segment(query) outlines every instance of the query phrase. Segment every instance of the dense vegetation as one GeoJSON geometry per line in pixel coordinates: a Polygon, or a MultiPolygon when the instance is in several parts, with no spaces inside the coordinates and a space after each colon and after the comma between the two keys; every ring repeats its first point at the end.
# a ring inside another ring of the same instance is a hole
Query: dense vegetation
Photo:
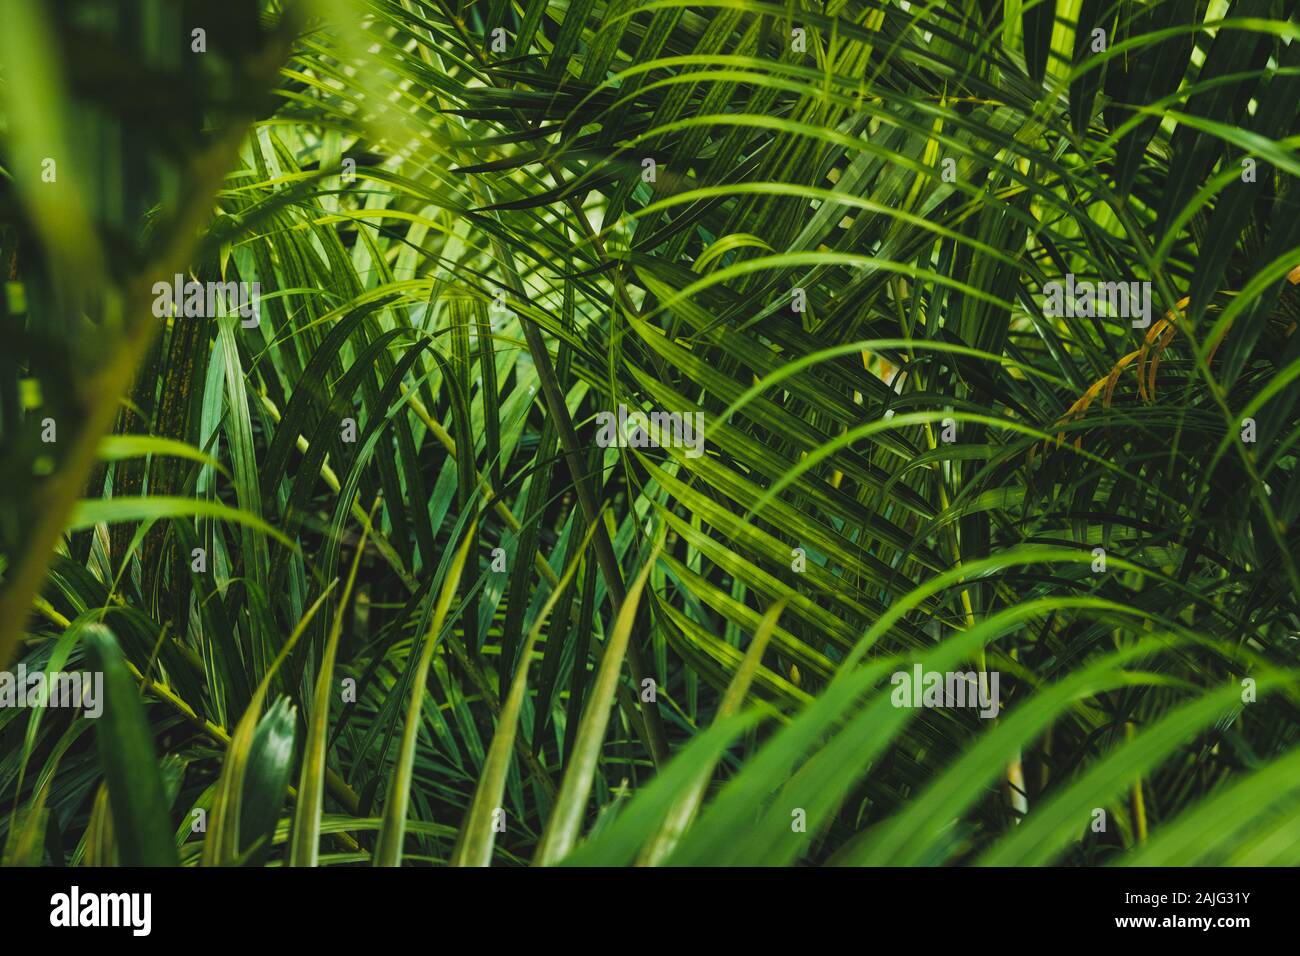
{"type": "Polygon", "coordinates": [[[1253,864],[1300,863],[1300,414],[1300,32],[1293,0],[712,0],[323,0],[295,5],[265,0],[6,0],[0,35],[0,324],[0,669],[103,675],[103,710],[0,706],[0,832],[6,864],[1253,864]],[[915,669],[996,674],[1001,710],[899,706],[897,677],[915,669]],[[601,423],[619,410],[703,415],[703,443],[608,440],[601,423]],[[187,281],[251,290],[242,302],[186,293],[187,281]]]}

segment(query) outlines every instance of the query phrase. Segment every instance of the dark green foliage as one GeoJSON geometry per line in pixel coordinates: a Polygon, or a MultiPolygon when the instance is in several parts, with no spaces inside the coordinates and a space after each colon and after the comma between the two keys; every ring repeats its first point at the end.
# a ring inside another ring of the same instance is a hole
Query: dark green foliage
{"type": "Polygon", "coordinates": [[[1284,0],[751,2],[338,0],[216,4],[8,1],[0,39],[0,336],[0,667],[105,673],[105,715],[0,706],[0,833],[7,863],[355,864],[1297,864],[1300,860],[1300,475],[1300,158],[1300,24],[1284,0]],[[893,677],[914,668],[998,674],[1002,711],[897,706],[893,677]],[[197,281],[258,283],[259,322],[235,314],[155,316],[153,286],[180,274],[197,281]],[[604,447],[602,412],[703,414],[704,446],[604,447]],[[1149,312],[1054,310],[1053,288],[1146,283],[1149,312]]]}

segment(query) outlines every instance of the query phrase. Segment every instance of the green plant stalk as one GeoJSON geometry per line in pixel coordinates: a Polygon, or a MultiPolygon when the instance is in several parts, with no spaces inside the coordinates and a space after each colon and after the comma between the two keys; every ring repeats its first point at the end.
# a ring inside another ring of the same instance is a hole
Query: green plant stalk
{"type": "Polygon", "coordinates": [[[473,521],[470,526],[452,561],[438,598],[412,681],[411,697],[408,706],[401,745],[390,783],[380,836],[374,855],[374,866],[400,866],[407,810],[409,804],[416,742],[429,669],[437,642],[456,594],[475,536],[478,521],[473,521]]]}
{"type": "Polygon", "coordinates": [[[323,809],[323,784],[326,768],[330,705],[334,690],[334,666],[345,614],[352,594],[367,540],[367,534],[364,527],[344,589],[327,638],[313,698],[313,705],[299,782],[300,798],[297,803],[288,866],[318,866],[320,826],[323,809]]]}
{"type": "Polygon", "coordinates": [[[470,808],[466,815],[450,860],[451,866],[490,866],[495,839],[494,814],[500,807],[509,768],[510,755],[515,743],[518,721],[527,689],[527,675],[532,656],[546,622],[565,588],[571,583],[597,525],[593,524],[589,528],[557,587],[552,590],[536,617],[521,653],[505,704],[501,709],[492,741],[470,808]]]}
{"type": "Polygon", "coordinates": [[[550,818],[544,830],[534,858],[534,866],[548,866],[557,863],[571,850],[576,841],[595,773],[617,689],[624,655],[629,645],[641,595],[659,555],[660,545],[655,545],[619,609],[619,613],[609,637],[579,725],[571,760],[550,818]]]}

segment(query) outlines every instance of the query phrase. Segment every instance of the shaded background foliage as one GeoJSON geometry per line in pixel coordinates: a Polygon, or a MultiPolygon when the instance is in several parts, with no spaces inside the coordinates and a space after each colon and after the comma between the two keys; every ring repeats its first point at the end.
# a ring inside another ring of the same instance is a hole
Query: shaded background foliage
{"type": "Polygon", "coordinates": [[[329,0],[308,4],[13,0],[0,43],[3,85],[0,408],[0,665],[103,672],[107,717],[0,707],[5,863],[331,864],[1296,863],[1300,848],[1296,681],[1300,224],[1297,208],[1300,27],[1285,0],[861,3],[329,0]],[[912,667],[999,671],[1003,714],[892,707],[889,674],[912,667]],[[600,447],[594,415],[620,406],[705,414],[707,449],[600,447]],[[152,288],[174,276],[260,283],[260,323],[245,329],[236,315],[154,318],[152,288]],[[1152,321],[1048,315],[1043,286],[1065,278],[1152,284],[1152,321]]]}

